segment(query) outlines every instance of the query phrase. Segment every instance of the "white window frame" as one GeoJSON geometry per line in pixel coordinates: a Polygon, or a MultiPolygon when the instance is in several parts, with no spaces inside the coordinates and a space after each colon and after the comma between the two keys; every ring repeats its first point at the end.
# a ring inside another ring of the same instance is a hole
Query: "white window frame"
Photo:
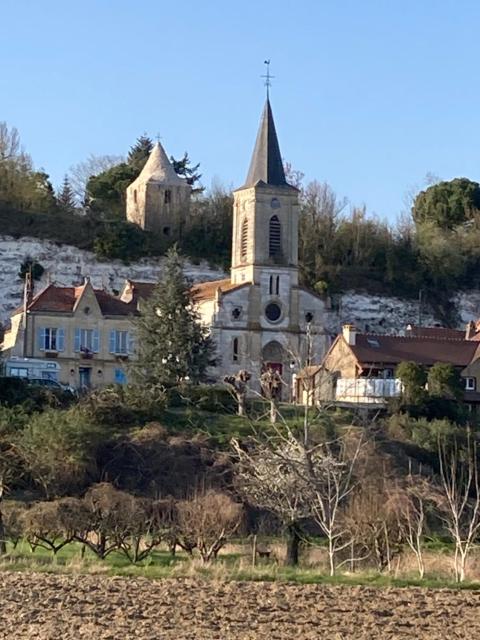
{"type": "Polygon", "coordinates": [[[476,389],[476,381],[475,377],[465,377],[465,390],[470,391],[475,391],[476,389]]]}

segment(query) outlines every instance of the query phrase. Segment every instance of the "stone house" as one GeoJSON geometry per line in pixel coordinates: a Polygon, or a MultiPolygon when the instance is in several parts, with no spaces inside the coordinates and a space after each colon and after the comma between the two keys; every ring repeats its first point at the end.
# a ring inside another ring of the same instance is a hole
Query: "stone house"
{"type": "Polygon", "coordinates": [[[128,282],[124,289],[125,299],[114,296],[103,290],[93,289],[88,277],[81,287],[64,287],[52,283],[30,299],[27,292],[24,305],[12,314],[10,329],[5,332],[2,348],[4,357],[18,360],[16,375],[27,375],[27,359],[41,359],[56,363],[45,377],[52,377],[62,383],[78,388],[126,382],[126,366],[134,351],[134,335],[133,318],[138,312],[138,296],[133,294],[134,286],[128,282]]]}
{"type": "Polygon", "coordinates": [[[177,237],[181,234],[188,217],[191,189],[186,180],[177,175],[161,144],[157,142],[154,146],[147,161],[140,174],[128,187],[126,193],[126,214],[127,220],[138,225],[143,229],[156,232],[166,237],[177,237]]]}
{"type": "Polygon", "coordinates": [[[391,398],[400,396],[402,391],[401,381],[395,378],[395,368],[401,362],[409,361],[428,367],[438,362],[452,364],[460,373],[465,382],[465,402],[472,405],[480,404],[480,324],[469,323],[465,332],[437,327],[408,327],[404,336],[371,334],[358,332],[353,325],[345,325],[331,346],[321,364],[303,371],[298,375],[296,392],[299,402],[333,401],[337,403],[363,405],[374,404],[383,405],[391,398]]]}

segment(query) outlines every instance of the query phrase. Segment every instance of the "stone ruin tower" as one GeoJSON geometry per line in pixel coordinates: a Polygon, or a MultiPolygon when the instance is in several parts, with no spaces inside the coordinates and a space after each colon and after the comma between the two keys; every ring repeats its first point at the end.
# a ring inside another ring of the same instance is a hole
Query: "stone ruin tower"
{"type": "Polygon", "coordinates": [[[126,209],[127,220],[138,225],[143,229],[157,232],[164,236],[178,237],[181,233],[188,215],[191,193],[191,189],[186,180],[179,177],[175,172],[160,142],[156,142],[145,165],[140,174],[127,188],[126,209]]]}

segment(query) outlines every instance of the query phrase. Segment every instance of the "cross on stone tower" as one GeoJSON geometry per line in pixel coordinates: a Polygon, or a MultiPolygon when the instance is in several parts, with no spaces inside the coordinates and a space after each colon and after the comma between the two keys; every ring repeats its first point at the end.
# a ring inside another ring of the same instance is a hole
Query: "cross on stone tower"
{"type": "Polygon", "coordinates": [[[270,74],[270,69],[269,71],[270,63],[270,59],[263,61],[266,66],[266,74],[260,77],[265,78],[265,83],[264,83],[266,87],[267,98],[269,98],[269,89],[271,85],[271,79],[275,77],[271,75],[270,74]]]}

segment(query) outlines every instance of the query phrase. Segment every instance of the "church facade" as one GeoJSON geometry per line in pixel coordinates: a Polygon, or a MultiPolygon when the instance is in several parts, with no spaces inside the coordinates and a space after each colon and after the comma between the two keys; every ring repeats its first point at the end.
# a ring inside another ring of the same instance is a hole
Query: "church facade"
{"type": "Polygon", "coordinates": [[[247,178],[245,184],[234,192],[232,255],[231,275],[229,279],[198,284],[194,289],[194,295],[202,322],[209,327],[216,343],[219,361],[213,375],[217,380],[246,368],[252,375],[252,387],[259,391],[259,378],[263,370],[270,368],[279,372],[284,383],[282,395],[284,399],[289,399],[294,374],[307,364],[320,361],[329,346],[329,338],[324,328],[325,304],[321,297],[299,285],[298,252],[299,192],[286,181],[270,103],[267,98],[247,178]]]}

